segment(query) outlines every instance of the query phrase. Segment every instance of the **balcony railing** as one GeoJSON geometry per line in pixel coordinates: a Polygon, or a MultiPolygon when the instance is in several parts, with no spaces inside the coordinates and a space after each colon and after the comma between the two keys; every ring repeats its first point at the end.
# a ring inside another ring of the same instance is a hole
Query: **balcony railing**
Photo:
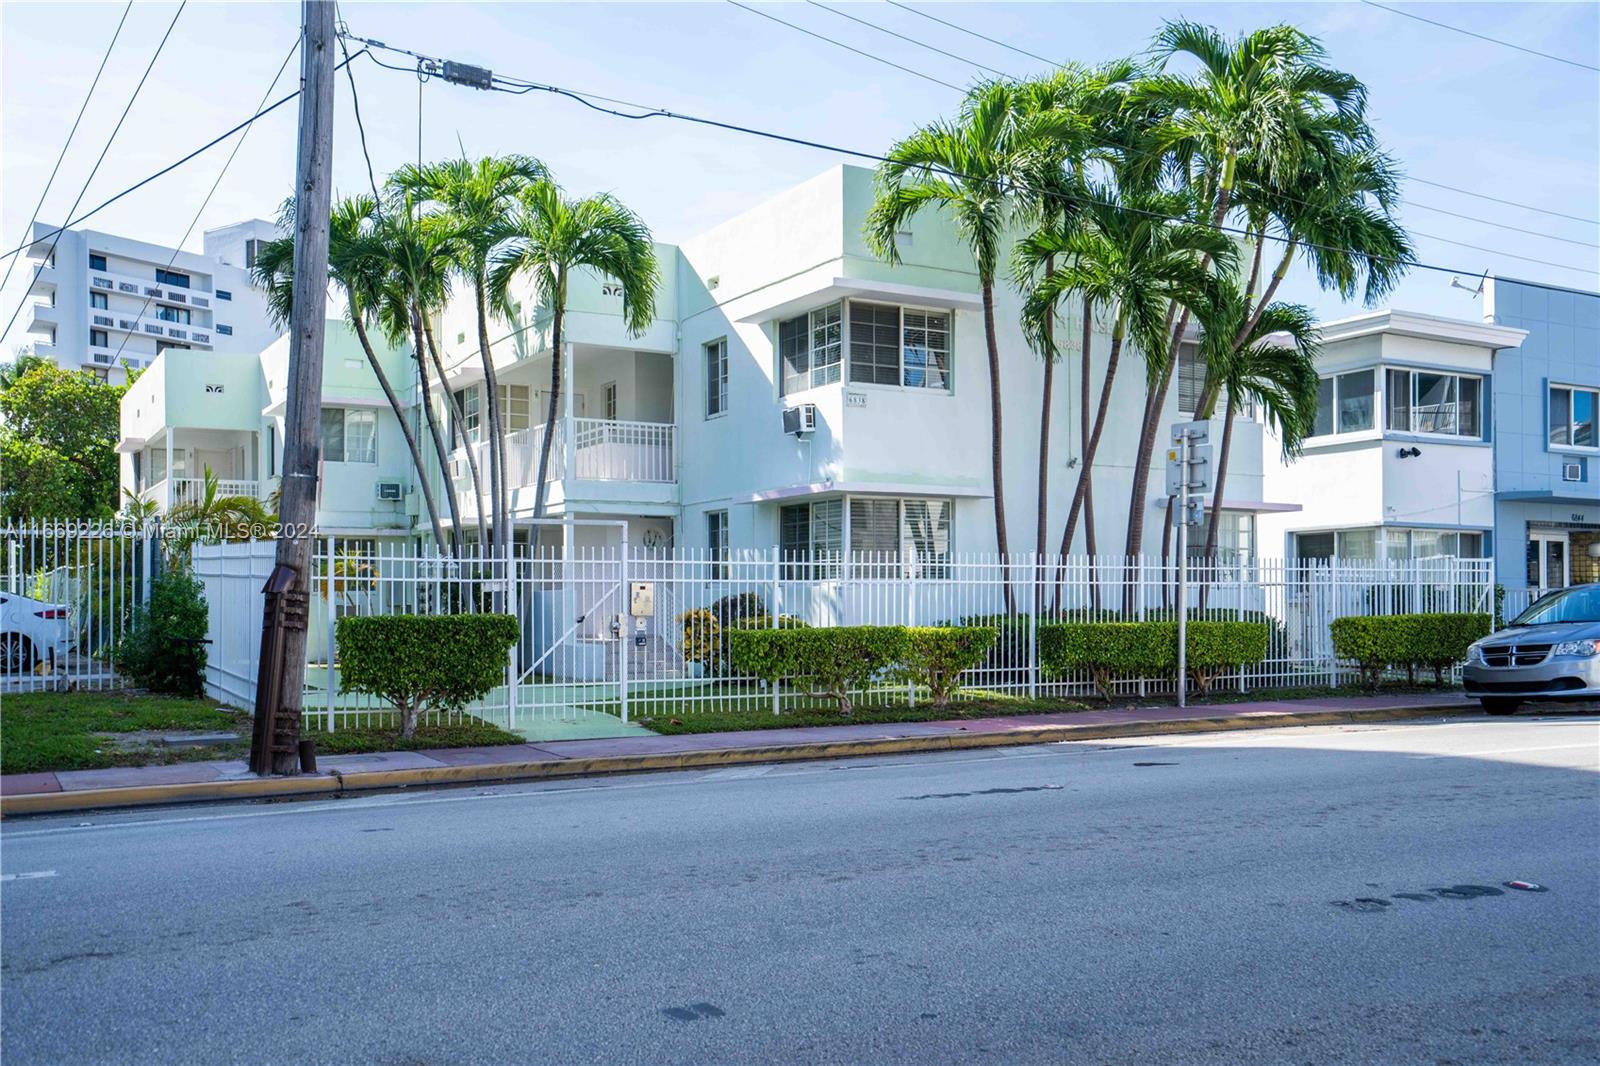
{"type": "MultiPolygon", "coordinates": [[[[676,427],[672,424],[594,419],[578,419],[574,421],[576,479],[670,484],[676,480],[675,455],[676,427]]],[[[505,452],[508,484],[515,486],[535,485],[544,430],[543,424],[507,434],[505,452]]],[[[568,476],[564,440],[564,422],[557,421],[545,481],[557,481],[568,476]]],[[[463,453],[459,449],[451,465],[451,476],[458,489],[470,489],[471,479],[463,453]]],[[[471,445],[482,476],[487,477],[489,466],[487,441],[471,445]]]]}
{"type": "MultiPolygon", "coordinates": [[[[203,499],[205,491],[205,482],[203,478],[169,478],[153,483],[140,493],[141,499],[157,501],[163,513],[177,505],[197,503],[203,499]]],[[[239,496],[263,498],[260,483],[250,479],[218,479],[218,497],[239,496]]]]}

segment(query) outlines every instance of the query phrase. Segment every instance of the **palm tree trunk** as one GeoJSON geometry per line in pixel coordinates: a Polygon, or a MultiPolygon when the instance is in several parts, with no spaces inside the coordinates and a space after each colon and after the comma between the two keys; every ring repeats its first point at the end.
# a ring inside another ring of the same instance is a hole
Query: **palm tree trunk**
{"type": "Polygon", "coordinates": [[[432,488],[430,476],[425,464],[414,432],[406,412],[374,351],[359,312],[353,308],[351,316],[354,330],[401,430],[418,477],[418,481],[438,551],[443,554],[448,550],[432,488]]]}
{"type": "Polygon", "coordinates": [[[427,370],[420,310],[414,305],[410,308],[411,326],[415,356],[417,360],[422,393],[422,406],[434,445],[439,464],[443,473],[442,483],[452,522],[453,535],[451,539],[453,555],[459,556],[462,523],[457,499],[452,480],[448,477],[448,455],[433,404],[430,376],[427,370]]]}
{"type": "Polygon", "coordinates": [[[983,278],[982,283],[983,313],[989,365],[991,400],[991,452],[997,549],[1001,559],[1001,575],[1004,592],[1005,610],[1008,615],[1015,613],[1015,596],[1010,582],[1008,561],[1009,543],[1006,523],[1003,478],[1002,443],[1003,439],[1001,382],[999,354],[995,328],[993,286],[992,278],[983,278]]]}
{"type": "MultiPolygon", "coordinates": [[[[1169,495],[1166,502],[1166,519],[1164,523],[1161,553],[1164,568],[1171,565],[1172,540],[1177,496],[1169,495]]],[[[1174,581],[1164,575],[1162,583],[1164,608],[1172,604],[1174,581]]]]}
{"type": "Polygon", "coordinates": [[[1092,433],[1084,449],[1077,486],[1063,535],[1061,555],[1068,554],[1077,522],[1089,490],[1092,474],[1093,463],[1109,412],[1112,390],[1123,343],[1125,319],[1120,312],[1113,330],[1107,365],[1092,433]]]}
{"type": "Polygon", "coordinates": [[[498,382],[488,337],[488,321],[484,278],[474,277],[479,350],[484,371],[491,435],[489,452],[491,492],[493,496],[491,507],[496,553],[504,556],[511,542],[503,415],[499,401],[498,382]]]}
{"type": "Polygon", "coordinates": [[[460,429],[464,454],[468,465],[478,516],[477,540],[481,559],[487,555],[487,544],[483,511],[483,497],[479,469],[472,443],[465,435],[463,414],[460,405],[448,387],[446,372],[436,346],[431,326],[424,315],[423,322],[424,338],[433,369],[438,376],[443,397],[452,416],[453,428],[450,443],[453,448],[455,443],[454,430],[460,429]]]}
{"type": "Polygon", "coordinates": [[[1241,329],[1234,342],[1235,350],[1239,347],[1254,328],[1265,308],[1269,304],[1286,275],[1297,245],[1292,242],[1287,245],[1283,256],[1273,274],[1267,289],[1253,311],[1249,319],[1241,329]]]}
{"type": "MultiPolygon", "coordinates": [[[[1091,354],[1092,336],[1092,301],[1086,294],[1083,298],[1082,354],[1080,425],[1082,449],[1087,452],[1091,429],[1088,416],[1091,393],[1090,379],[1092,372],[1091,354]]],[[[1099,611],[1099,592],[1095,561],[1097,552],[1092,487],[1092,481],[1085,487],[1084,502],[1084,524],[1085,550],[1088,557],[1088,577],[1090,584],[1090,608],[1099,611]]]]}
{"type": "Polygon", "coordinates": [[[546,477],[552,445],[558,408],[561,401],[562,335],[564,311],[562,300],[558,297],[555,302],[552,326],[552,370],[550,400],[548,407],[536,476],[534,517],[543,518],[546,498],[546,477]]]}
{"type": "Polygon", "coordinates": [[[1203,612],[1206,606],[1209,587],[1209,577],[1216,568],[1216,554],[1219,537],[1218,517],[1220,513],[1229,461],[1236,409],[1236,399],[1231,391],[1226,402],[1224,427],[1218,453],[1214,488],[1206,538],[1202,557],[1209,568],[1202,575],[1199,606],[1203,612]]]}

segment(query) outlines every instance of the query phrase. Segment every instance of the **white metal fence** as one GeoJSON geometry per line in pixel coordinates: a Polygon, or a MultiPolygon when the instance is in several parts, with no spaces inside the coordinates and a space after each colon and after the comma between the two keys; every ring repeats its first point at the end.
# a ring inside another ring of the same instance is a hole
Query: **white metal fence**
{"type": "MultiPolygon", "coordinates": [[[[317,543],[308,646],[306,717],[324,728],[365,724],[389,709],[365,696],[338,693],[338,648],[332,620],[349,615],[504,611],[518,618],[522,636],[507,665],[506,681],[470,710],[518,728],[551,722],[793,707],[814,702],[808,694],[738,675],[729,661],[726,634],[736,628],[774,626],[791,617],[812,626],[986,624],[1000,631],[995,647],[964,677],[966,698],[1007,699],[1090,696],[1094,689],[1088,676],[1051,676],[1038,661],[1038,627],[1049,622],[1094,619],[1171,619],[1176,611],[1177,569],[1154,559],[954,555],[915,558],[886,555],[828,560],[784,559],[775,551],[718,555],[681,549],[666,553],[577,548],[569,557],[522,552],[507,559],[453,560],[390,545],[326,538],[317,543]],[[630,594],[641,583],[651,602],[649,614],[634,614],[630,594]]],[[[1402,563],[1285,562],[1188,566],[1188,616],[1253,620],[1269,624],[1268,658],[1212,682],[1233,691],[1339,684],[1356,676],[1333,655],[1329,625],[1337,616],[1442,611],[1492,612],[1495,598],[1490,560],[1441,559],[1402,563]]],[[[253,705],[264,579],[271,568],[272,544],[264,543],[196,547],[193,561],[212,608],[207,690],[239,706],[253,705]]],[[[859,694],[861,702],[916,702],[922,695],[904,684],[884,681],[859,694]]],[[[1175,693],[1173,677],[1117,680],[1115,692],[1157,697],[1175,693]]]]}
{"type": "Polygon", "coordinates": [[[0,693],[115,688],[123,683],[117,673],[116,650],[137,607],[147,601],[150,580],[159,569],[162,557],[157,526],[115,523],[36,523],[0,526],[0,693]]]}

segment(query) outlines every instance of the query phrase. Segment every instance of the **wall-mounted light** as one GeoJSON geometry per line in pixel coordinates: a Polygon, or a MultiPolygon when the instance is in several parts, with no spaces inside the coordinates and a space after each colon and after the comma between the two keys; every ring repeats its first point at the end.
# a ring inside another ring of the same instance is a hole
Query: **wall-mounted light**
{"type": "Polygon", "coordinates": [[[1414,447],[1408,448],[1403,447],[1398,450],[1397,454],[1399,458],[1415,457],[1420,456],[1421,452],[1419,448],[1414,447]]]}

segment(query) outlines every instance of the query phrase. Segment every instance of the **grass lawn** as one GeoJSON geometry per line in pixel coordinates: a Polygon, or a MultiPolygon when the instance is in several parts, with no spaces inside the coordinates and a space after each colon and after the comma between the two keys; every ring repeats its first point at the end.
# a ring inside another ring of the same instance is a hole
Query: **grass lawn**
{"type": "MultiPolygon", "coordinates": [[[[847,724],[884,724],[1078,712],[1090,710],[1169,706],[1175,701],[1171,695],[1116,700],[1108,704],[1102,699],[1030,699],[1001,693],[968,692],[956,703],[939,710],[926,704],[857,706],[850,718],[841,717],[831,702],[785,691],[780,697],[781,713],[774,715],[769,697],[752,689],[741,697],[718,696],[712,691],[695,699],[688,710],[666,700],[630,699],[630,714],[647,729],[667,735],[847,724]]],[[[1217,690],[1205,697],[1190,694],[1190,706],[1225,705],[1246,702],[1382,695],[1435,695],[1461,692],[1459,687],[1396,683],[1382,686],[1375,694],[1359,686],[1259,689],[1247,692],[1217,690]]],[[[596,709],[615,711],[615,705],[596,705],[596,709]]]]}
{"type": "MultiPolygon", "coordinates": [[[[76,692],[11,694],[0,700],[0,774],[89,769],[247,757],[251,715],[204,700],[124,692],[76,692]],[[110,737],[96,734],[156,734],[182,731],[235,732],[241,738],[236,742],[199,748],[170,748],[147,736],[110,737]]],[[[310,727],[302,734],[315,739],[318,754],[341,754],[523,743],[523,738],[470,715],[456,725],[419,725],[416,736],[403,740],[397,736],[398,725],[385,723],[327,733],[310,727]]]]}
{"type": "Polygon", "coordinates": [[[38,693],[6,695],[0,705],[0,773],[8,774],[52,770],[90,769],[224,757],[217,749],[169,749],[161,747],[121,750],[108,738],[94,734],[192,730],[219,732],[239,729],[239,715],[207,700],[110,692],[38,693]]]}

